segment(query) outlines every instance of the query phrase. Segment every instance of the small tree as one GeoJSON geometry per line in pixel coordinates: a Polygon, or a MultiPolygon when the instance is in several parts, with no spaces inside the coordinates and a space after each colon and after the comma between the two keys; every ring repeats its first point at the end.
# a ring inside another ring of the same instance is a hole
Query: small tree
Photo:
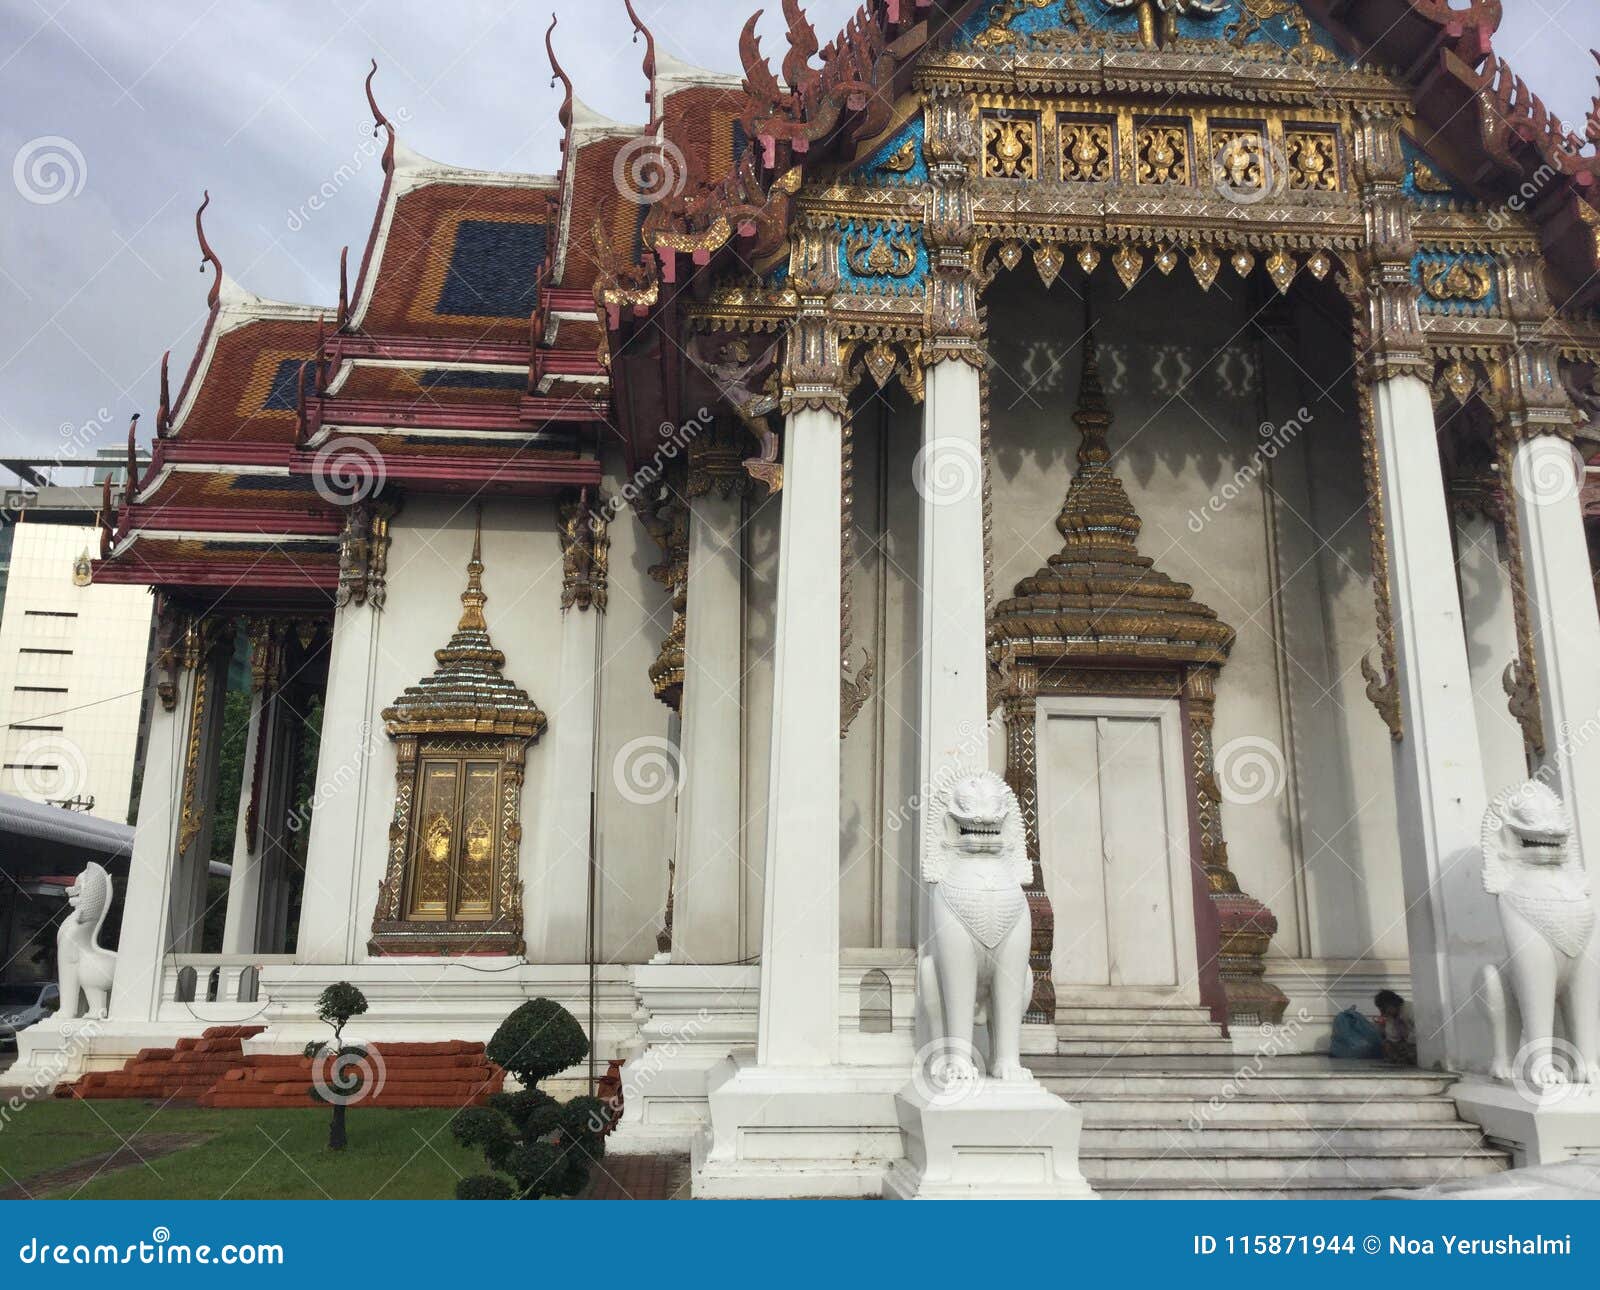
{"type": "Polygon", "coordinates": [[[341,981],[327,986],[318,998],[317,1017],[333,1029],[332,1042],[315,1040],[307,1043],[303,1054],[313,1062],[311,1100],[332,1106],[328,1145],[330,1150],[343,1150],[347,1144],[345,1117],[346,1107],[359,1099],[365,1084],[364,1062],[369,1054],[364,1046],[343,1044],[342,1031],[351,1018],[367,1013],[368,1003],[360,989],[349,982],[341,981]],[[318,1078],[318,1063],[325,1059],[328,1063],[326,1079],[318,1078]]]}
{"type": "Polygon", "coordinates": [[[452,1129],[458,1142],[481,1149],[493,1173],[463,1178],[457,1185],[458,1199],[533,1199],[575,1196],[587,1183],[591,1165],[603,1157],[607,1110],[598,1098],[583,1096],[561,1103],[536,1085],[583,1060],[589,1053],[589,1042],[577,1020],[560,1005],[542,997],[521,1005],[499,1026],[487,1047],[486,1056],[514,1076],[523,1087],[517,1092],[494,1094],[485,1106],[465,1109],[456,1119],[452,1129]]]}

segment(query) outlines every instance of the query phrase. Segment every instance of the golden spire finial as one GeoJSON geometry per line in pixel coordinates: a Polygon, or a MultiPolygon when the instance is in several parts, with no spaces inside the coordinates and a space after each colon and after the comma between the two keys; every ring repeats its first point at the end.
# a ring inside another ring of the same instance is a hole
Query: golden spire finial
{"type": "Polygon", "coordinates": [[[487,598],[482,588],[481,577],[484,568],[481,557],[481,505],[476,514],[472,554],[468,564],[468,584],[461,596],[463,610],[457,631],[473,630],[488,631],[483,609],[487,598]]]}
{"type": "Polygon", "coordinates": [[[1109,462],[1108,432],[1113,420],[1100,375],[1096,339],[1091,325],[1084,338],[1085,352],[1077,405],[1072,418],[1082,437],[1077,456],[1081,465],[1103,465],[1109,462]]]}
{"type": "Polygon", "coordinates": [[[1085,311],[1084,357],[1082,375],[1073,419],[1082,437],[1077,454],[1078,466],[1055,524],[1071,547],[1113,547],[1132,554],[1142,524],[1111,464],[1108,435],[1113,418],[1100,375],[1090,296],[1086,284],[1084,301],[1085,311]]]}

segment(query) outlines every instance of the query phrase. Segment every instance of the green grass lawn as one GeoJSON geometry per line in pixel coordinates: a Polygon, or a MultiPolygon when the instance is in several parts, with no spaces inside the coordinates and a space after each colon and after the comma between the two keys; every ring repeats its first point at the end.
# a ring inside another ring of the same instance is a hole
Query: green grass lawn
{"type": "Polygon", "coordinates": [[[206,1142],[51,1193],[52,1198],[139,1199],[276,1199],[337,1198],[428,1199],[453,1197],[457,1177],[483,1171],[481,1155],[458,1147],[448,1127],[454,1111],[448,1108],[398,1109],[351,1108],[347,1121],[349,1144],[341,1153],[326,1150],[329,1111],[323,1108],[276,1110],[207,1109],[128,1100],[78,1101],[45,1100],[22,1107],[0,1125],[0,1187],[119,1147],[126,1139],[136,1151],[142,1138],[152,1134],[207,1133],[206,1142]]]}

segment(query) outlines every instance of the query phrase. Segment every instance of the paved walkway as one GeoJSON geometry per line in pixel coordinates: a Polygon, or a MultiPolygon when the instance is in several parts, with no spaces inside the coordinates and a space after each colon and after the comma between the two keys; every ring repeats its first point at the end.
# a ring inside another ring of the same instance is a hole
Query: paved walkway
{"type": "Polygon", "coordinates": [[[212,1135],[199,1132],[139,1134],[136,1146],[124,1145],[113,1151],[100,1153],[19,1180],[13,1179],[0,1190],[0,1200],[19,1200],[39,1198],[64,1189],[80,1187],[101,1174],[131,1167],[195,1146],[207,1140],[212,1135]]]}
{"type": "Polygon", "coordinates": [[[689,1198],[690,1163],[687,1155],[608,1155],[593,1168],[589,1185],[577,1199],[604,1200],[661,1200],[689,1198]]]}

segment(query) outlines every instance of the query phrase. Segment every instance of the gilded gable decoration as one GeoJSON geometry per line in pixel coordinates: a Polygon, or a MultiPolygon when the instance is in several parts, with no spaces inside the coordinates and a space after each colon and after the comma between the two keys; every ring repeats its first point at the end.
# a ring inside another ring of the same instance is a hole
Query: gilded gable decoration
{"type": "Polygon", "coordinates": [[[480,526],[475,535],[458,627],[445,646],[435,652],[436,671],[402,693],[381,715],[397,753],[397,784],[386,874],[381,882],[369,948],[372,954],[520,954],[524,951],[522,887],[519,868],[525,748],[540,737],[548,720],[527,693],[502,674],[506,658],[491,640],[484,612],[480,526]]]}

